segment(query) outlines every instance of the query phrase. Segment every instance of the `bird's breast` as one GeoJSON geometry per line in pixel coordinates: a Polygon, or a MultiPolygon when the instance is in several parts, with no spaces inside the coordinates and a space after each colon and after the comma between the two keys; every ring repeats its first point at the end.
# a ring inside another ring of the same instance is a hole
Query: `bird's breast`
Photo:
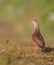
{"type": "Polygon", "coordinates": [[[37,34],[36,33],[32,33],[32,39],[35,43],[37,39],[37,34]]]}

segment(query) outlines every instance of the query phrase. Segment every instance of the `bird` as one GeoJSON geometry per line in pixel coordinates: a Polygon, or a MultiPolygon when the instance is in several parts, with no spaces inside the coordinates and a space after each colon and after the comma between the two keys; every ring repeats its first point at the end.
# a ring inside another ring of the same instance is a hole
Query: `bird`
{"type": "Polygon", "coordinates": [[[45,42],[43,37],[40,31],[39,24],[38,20],[36,19],[35,18],[32,22],[33,26],[34,26],[32,34],[32,39],[35,44],[35,46],[42,50],[43,51],[45,51],[45,42]]]}

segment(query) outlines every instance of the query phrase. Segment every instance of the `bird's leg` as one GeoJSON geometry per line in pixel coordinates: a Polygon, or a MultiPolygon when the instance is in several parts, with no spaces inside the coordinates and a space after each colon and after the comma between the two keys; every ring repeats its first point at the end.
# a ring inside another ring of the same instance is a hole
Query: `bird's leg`
{"type": "Polygon", "coordinates": [[[36,52],[39,48],[35,42],[34,45],[35,43],[34,52],[36,52]]]}

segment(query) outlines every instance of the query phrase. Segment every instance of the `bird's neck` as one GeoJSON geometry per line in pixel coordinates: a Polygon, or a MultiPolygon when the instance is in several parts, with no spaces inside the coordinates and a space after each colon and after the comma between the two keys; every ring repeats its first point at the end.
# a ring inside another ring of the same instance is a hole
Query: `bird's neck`
{"type": "Polygon", "coordinates": [[[34,27],[33,32],[35,32],[40,31],[39,27],[40,26],[35,24],[34,27]]]}

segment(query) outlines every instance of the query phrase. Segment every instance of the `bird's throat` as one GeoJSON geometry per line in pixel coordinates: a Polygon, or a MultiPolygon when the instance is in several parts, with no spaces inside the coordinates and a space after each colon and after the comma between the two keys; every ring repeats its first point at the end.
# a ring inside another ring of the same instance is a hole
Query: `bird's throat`
{"type": "Polygon", "coordinates": [[[37,31],[39,31],[39,26],[34,25],[33,33],[37,31]]]}

